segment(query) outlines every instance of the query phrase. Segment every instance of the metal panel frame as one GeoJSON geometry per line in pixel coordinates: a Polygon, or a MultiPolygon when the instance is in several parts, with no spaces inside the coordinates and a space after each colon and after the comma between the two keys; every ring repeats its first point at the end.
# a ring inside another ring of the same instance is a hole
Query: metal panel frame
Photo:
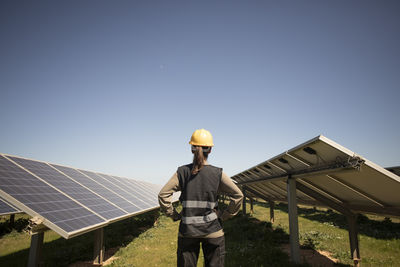
{"type": "Polygon", "coordinates": [[[24,212],[15,207],[7,201],[1,197],[0,198],[0,202],[4,203],[4,205],[6,205],[13,209],[15,210],[13,211],[7,212],[3,212],[1,213],[0,211],[0,216],[11,215],[22,213],[24,212]]]}
{"type": "Polygon", "coordinates": [[[288,202],[289,210],[291,250],[291,257],[294,262],[299,262],[299,256],[297,252],[298,242],[296,203],[317,206],[327,206],[343,214],[347,217],[349,225],[349,236],[351,255],[355,263],[358,263],[360,256],[357,233],[356,212],[373,213],[383,215],[400,216],[400,199],[390,200],[391,205],[385,202],[381,187],[379,193],[381,198],[373,194],[375,188],[367,188],[362,184],[354,184],[350,178],[359,175],[361,168],[368,168],[362,173],[368,175],[368,183],[371,184],[376,174],[385,177],[384,181],[379,180],[380,183],[387,182],[386,190],[392,190],[391,185],[396,185],[400,192],[400,177],[394,173],[379,166],[349,150],[324,136],[320,135],[289,150],[244,171],[232,177],[243,189],[271,203],[275,201],[288,202]],[[316,146],[324,151],[329,151],[339,154],[346,159],[332,161],[332,155],[317,153],[312,146],[316,146]],[[322,181],[330,181],[330,185],[347,190],[347,197],[341,190],[333,191],[325,185],[322,181]],[[289,183],[286,190],[274,183],[285,182],[289,183]],[[278,196],[283,193],[287,194],[287,199],[283,201],[278,196]],[[353,196],[354,202],[348,200],[349,196],[353,196]]]}
{"type": "MultiPolygon", "coordinates": [[[[40,218],[43,220],[43,224],[47,227],[51,229],[63,237],[67,239],[72,238],[79,235],[102,228],[106,226],[111,223],[144,213],[159,208],[158,204],[145,209],[140,209],[136,212],[128,213],[125,215],[108,220],[104,218],[104,222],[86,227],[80,229],[75,231],[67,232],[62,229],[50,221],[45,219],[32,209],[28,207],[23,203],[19,201],[0,189],[0,194],[6,201],[10,203],[22,212],[24,212],[33,217],[40,218]]],[[[32,160],[26,158],[0,153],[0,155],[6,159],[11,162],[17,167],[32,175],[39,180],[43,182],[64,195],[68,198],[71,199],[79,205],[89,210],[91,210],[78,201],[73,199],[67,194],[47,182],[34,173],[21,166],[8,157],[14,157],[27,160],[32,160]]],[[[33,161],[42,163],[46,164],[68,178],[81,185],[82,187],[87,189],[87,187],[79,183],[72,178],[62,172],[55,167],[50,163],[42,161],[37,160],[33,160],[33,161]]],[[[143,183],[142,188],[146,190],[146,194],[154,193],[154,198],[157,198],[156,186],[154,184],[154,191],[150,186],[143,183]]],[[[79,170],[75,168],[62,165],[58,164],[54,164],[56,165],[73,169],[85,176],[88,177],[87,175],[83,173],[79,170]]],[[[92,172],[98,175],[103,175],[100,173],[92,172]]],[[[132,179],[124,178],[129,181],[132,179]]],[[[98,213],[92,212],[94,214],[98,213]]],[[[98,216],[102,218],[99,214],[98,216]]]]}

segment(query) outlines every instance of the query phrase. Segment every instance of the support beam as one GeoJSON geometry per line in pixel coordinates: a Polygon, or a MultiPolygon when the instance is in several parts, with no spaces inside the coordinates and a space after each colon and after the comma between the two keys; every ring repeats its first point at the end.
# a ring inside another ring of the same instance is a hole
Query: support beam
{"type": "Polygon", "coordinates": [[[350,250],[351,256],[354,262],[354,266],[359,266],[360,256],[358,241],[358,236],[357,225],[356,221],[357,215],[355,214],[345,205],[337,203],[330,199],[316,192],[309,188],[305,185],[299,182],[297,185],[297,189],[302,192],[310,196],[331,208],[345,215],[347,219],[349,226],[349,232],[350,250]]]}
{"type": "Polygon", "coordinates": [[[300,170],[292,171],[289,172],[285,171],[285,173],[275,175],[267,176],[240,182],[238,182],[238,186],[239,185],[258,183],[262,181],[270,181],[281,180],[287,178],[308,178],[312,176],[329,175],[335,172],[350,172],[359,171],[360,167],[365,161],[358,157],[352,157],[342,162],[335,162],[330,164],[318,166],[313,167],[300,170]]]}
{"type": "Polygon", "coordinates": [[[251,214],[255,211],[254,210],[253,207],[254,209],[253,204],[253,198],[250,198],[250,212],[251,214]]]}
{"type": "Polygon", "coordinates": [[[270,222],[273,223],[274,223],[274,201],[271,200],[265,196],[255,190],[251,189],[253,188],[246,187],[246,190],[250,192],[254,195],[264,200],[269,203],[270,209],[270,222]]]}
{"type": "Polygon", "coordinates": [[[349,226],[349,232],[350,250],[350,254],[355,266],[358,267],[361,259],[360,260],[360,255],[358,237],[357,220],[356,222],[357,217],[356,215],[354,216],[346,216],[349,226]]]}
{"type": "MultiPolygon", "coordinates": [[[[287,192],[284,188],[285,188],[285,186],[284,184],[282,189],[282,187],[272,182],[270,182],[269,184],[268,182],[268,187],[272,189],[270,190],[274,190],[277,193],[285,198],[287,197],[287,192]]],[[[286,182],[284,181],[274,181],[277,182],[283,182],[283,184],[286,182]]]]}
{"type": "Polygon", "coordinates": [[[242,208],[243,215],[246,215],[246,192],[247,188],[244,187],[242,191],[243,193],[242,208]]]}
{"type": "Polygon", "coordinates": [[[41,265],[42,255],[44,232],[37,232],[31,235],[31,244],[29,252],[28,267],[37,267],[41,265]]]}
{"type": "Polygon", "coordinates": [[[391,216],[400,217],[400,208],[398,207],[382,207],[384,208],[379,207],[367,206],[363,206],[351,204],[352,205],[348,205],[348,207],[355,211],[357,211],[360,213],[369,213],[376,214],[382,216],[382,215],[391,216]]]}
{"type": "Polygon", "coordinates": [[[338,203],[319,193],[305,185],[300,181],[296,184],[297,190],[298,190],[311,197],[320,202],[337,211],[347,216],[354,216],[354,213],[343,204],[338,203]]]}
{"type": "MultiPolygon", "coordinates": [[[[274,190],[269,188],[268,184],[262,183],[258,183],[256,184],[252,184],[252,187],[254,190],[263,191],[267,190],[270,195],[277,197],[276,194],[283,195],[280,193],[278,193],[274,190]]],[[[246,178],[251,180],[253,178],[245,176],[248,177],[246,178]]],[[[283,196],[286,198],[286,191],[283,196]]],[[[242,183],[240,181],[239,180],[238,184],[242,183]]],[[[242,182],[247,182],[245,181],[247,180],[243,181],[242,182]]]]}
{"type": "Polygon", "coordinates": [[[94,231],[94,259],[93,263],[96,264],[102,264],[104,259],[104,254],[105,250],[104,243],[104,228],[101,228],[94,231]]]}
{"type": "Polygon", "coordinates": [[[252,188],[246,187],[246,190],[250,192],[257,197],[258,197],[268,202],[271,200],[265,196],[261,193],[257,191],[252,188]]]}
{"type": "Polygon", "coordinates": [[[378,200],[372,196],[364,192],[360,189],[353,186],[339,178],[332,175],[328,175],[326,176],[335,182],[348,189],[362,197],[367,200],[371,202],[375,205],[379,206],[382,208],[389,205],[386,203],[384,203],[378,200]]]}
{"type": "Polygon", "coordinates": [[[14,227],[15,218],[15,214],[11,214],[10,217],[9,225],[11,229],[12,228],[14,227]]]}
{"type": "Polygon", "coordinates": [[[297,180],[302,184],[322,195],[336,202],[340,203],[344,203],[345,201],[343,198],[332,192],[329,192],[325,189],[311,181],[307,181],[302,179],[303,180],[297,180]]]}
{"type": "Polygon", "coordinates": [[[297,208],[296,185],[296,180],[290,177],[287,181],[288,203],[289,221],[290,243],[290,253],[291,259],[294,263],[299,264],[300,262],[300,255],[299,236],[298,225],[297,208]]]}
{"type": "Polygon", "coordinates": [[[270,222],[273,223],[274,223],[274,201],[269,201],[270,213],[270,222]]]}
{"type": "MultiPolygon", "coordinates": [[[[259,189],[258,191],[260,191],[264,193],[264,194],[267,193],[268,197],[274,199],[287,199],[287,192],[285,191],[284,193],[279,191],[272,187],[273,186],[275,186],[271,183],[264,183],[262,184],[257,184],[259,189]]],[[[252,185],[253,189],[255,186],[256,185],[252,185]]]]}

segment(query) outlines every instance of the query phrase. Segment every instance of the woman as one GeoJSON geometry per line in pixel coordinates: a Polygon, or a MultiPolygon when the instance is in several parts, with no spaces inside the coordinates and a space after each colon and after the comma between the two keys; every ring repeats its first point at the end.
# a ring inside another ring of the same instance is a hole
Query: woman
{"type": "Polygon", "coordinates": [[[210,132],[204,129],[199,129],[194,132],[189,143],[193,154],[193,163],[179,167],[177,171],[168,182],[161,190],[158,196],[161,209],[169,216],[176,220],[180,220],[178,240],[177,263],[178,266],[197,266],[200,243],[202,244],[205,266],[224,266],[225,244],[224,233],[222,229],[221,222],[237,214],[240,208],[241,202],[243,195],[241,191],[225,173],[219,168],[208,164],[207,159],[214,145],[212,136],[210,132]],[[181,191],[180,201],[182,205],[182,211],[180,215],[173,207],[171,201],[173,192],[177,192],[181,191]],[[218,194],[225,193],[230,199],[230,203],[224,211],[218,210],[218,194]]]}

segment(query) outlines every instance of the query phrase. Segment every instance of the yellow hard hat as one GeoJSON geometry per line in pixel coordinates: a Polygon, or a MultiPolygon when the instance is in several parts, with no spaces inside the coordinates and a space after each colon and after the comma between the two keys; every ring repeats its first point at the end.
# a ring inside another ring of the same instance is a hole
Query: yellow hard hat
{"type": "Polygon", "coordinates": [[[197,129],[192,135],[189,144],[197,146],[203,146],[210,147],[214,146],[213,142],[213,138],[210,132],[204,129],[197,129]]]}

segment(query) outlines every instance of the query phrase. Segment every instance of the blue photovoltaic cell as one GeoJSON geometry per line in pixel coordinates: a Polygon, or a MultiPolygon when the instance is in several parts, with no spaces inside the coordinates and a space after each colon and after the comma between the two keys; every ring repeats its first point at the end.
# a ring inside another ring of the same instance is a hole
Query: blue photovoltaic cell
{"type": "Polygon", "coordinates": [[[141,190],[149,197],[152,198],[157,198],[158,191],[157,194],[154,194],[155,192],[149,188],[142,182],[140,182],[136,180],[124,178],[125,181],[132,186],[141,190]]]}
{"type": "Polygon", "coordinates": [[[137,183],[135,184],[139,184],[145,189],[146,189],[151,192],[154,193],[154,192],[158,194],[158,193],[161,189],[161,186],[156,185],[142,181],[138,181],[132,180],[130,181],[137,183]]]}
{"type": "MultiPolygon", "coordinates": [[[[106,188],[103,187],[92,180],[75,169],[68,167],[61,166],[53,164],[51,165],[65,174],[77,182],[88,188],[97,194],[94,202],[96,206],[95,211],[100,214],[104,217],[108,219],[113,219],[127,214],[127,212],[122,210],[119,206],[122,203],[115,200],[117,196],[112,196],[116,194],[114,194],[106,188]]],[[[94,193],[88,191],[92,194],[94,193]]],[[[122,201],[124,200],[120,198],[122,201]]]]}
{"type": "Polygon", "coordinates": [[[158,199],[158,194],[161,189],[161,186],[156,188],[157,187],[149,186],[151,185],[142,181],[139,181],[131,179],[127,179],[129,183],[131,183],[134,187],[138,187],[142,189],[142,190],[148,194],[153,197],[157,197],[155,198],[158,199]]]}
{"type": "Polygon", "coordinates": [[[158,193],[161,187],[147,183],[120,177],[87,171],[11,156],[0,154],[0,184],[1,194],[8,198],[13,197],[12,203],[5,203],[0,200],[0,210],[8,213],[15,212],[15,204],[31,216],[39,215],[45,219],[45,223],[48,227],[57,226],[51,229],[67,238],[77,235],[99,225],[105,224],[109,221],[117,220],[140,212],[158,207],[158,193]]]}
{"type": "Polygon", "coordinates": [[[15,208],[4,199],[0,197],[0,215],[7,215],[22,212],[15,208]]]}
{"type": "Polygon", "coordinates": [[[42,162],[35,161],[22,159],[18,158],[10,157],[12,159],[16,162],[41,178],[50,184],[63,192],[83,205],[91,210],[95,213],[101,216],[106,219],[110,219],[124,215],[124,212],[120,210],[103,199],[86,188],[82,186],[73,180],[62,174],[47,164],[42,162]]]}
{"type": "Polygon", "coordinates": [[[107,188],[116,193],[131,203],[136,207],[137,207],[137,210],[142,210],[147,208],[147,206],[140,201],[135,197],[132,195],[128,193],[123,189],[122,188],[115,185],[103,177],[98,175],[98,174],[92,172],[80,170],[81,171],[107,188]]]}
{"type": "MultiPolygon", "coordinates": [[[[68,233],[82,229],[87,227],[105,222],[104,220],[50,186],[8,160],[4,157],[0,155],[0,188],[5,192],[38,214],[59,227],[68,233]]],[[[33,168],[35,162],[28,160],[13,157],[9,157],[30,168],[33,168]]]]}
{"type": "Polygon", "coordinates": [[[80,183],[84,185],[114,204],[118,206],[120,208],[129,213],[134,213],[140,211],[140,208],[137,207],[132,204],[123,198],[122,197],[96,181],[93,180],[96,180],[90,177],[90,172],[80,171],[85,174],[83,174],[74,176],[75,179],[80,183]]]}
{"type": "Polygon", "coordinates": [[[155,206],[151,204],[149,199],[147,199],[144,195],[139,192],[141,191],[137,189],[139,188],[133,188],[121,181],[122,180],[117,179],[110,175],[101,174],[97,174],[99,175],[106,179],[117,186],[124,189],[124,191],[131,195],[135,197],[135,203],[139,203],[143,208],[143,209],[147,209],[153,207],[155,206]]]}
{"type": "Polygon", "coordinates": [[[159,190],[157,193],[153,192],[144,186],[140,183],[131,179],[124,178],[112,176],[115,178],[120,180],[130,188],[130,190],[138,192],[148,201],[151,206],[157,206],[159,205],[158,200],[158,194],[159,190]]]}
{"type": "Polygon", "coordinates": [[[143,183],[148,188],[154,192],[156,192],[158,196],[158,191],[159,192],[161,190],[162,186],[154,184],[148,183],[149,182],[140,181],[140,183],[143,183]]]}
{"type": "Polygon", "coordinates": [[[158,185],[151,184],[146,182],[138,182],[140,183],[144,183],[144,186],[147,186],[148,190],[150,191],[152,195],[156,196],[156,201],[158,204],[158,194],[162,188],[162,186],[158,185]]]}
{"type": "Polygon", "coordinates": [[[158,196],[153,194],[152,192],[147,192],[149,191],[145,189],[138,185],[135,185],[129,182],[127,178],[120,177],[114,176],[110,176],[113,178],[117,180],[122,184],[123,184],[131,191],[136,193],[142,199],[149,203],[153,207],[155,202],[157,204],[154,206],[158,206],[158,196]]]}

